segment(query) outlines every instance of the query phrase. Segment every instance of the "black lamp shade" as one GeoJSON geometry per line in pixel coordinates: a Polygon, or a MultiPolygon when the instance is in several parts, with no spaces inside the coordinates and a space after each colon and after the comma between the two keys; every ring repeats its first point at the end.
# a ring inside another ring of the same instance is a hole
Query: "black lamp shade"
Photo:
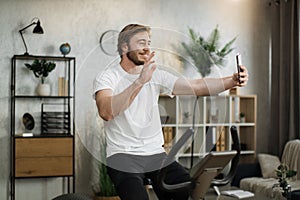
{"type": "Polygon", "coordinates": [[[39,34],[43,34],[44,32],[40,24],[40,22],[38,19],[37,24],[34,28],[33,31],[33,33],[39,34]]]}

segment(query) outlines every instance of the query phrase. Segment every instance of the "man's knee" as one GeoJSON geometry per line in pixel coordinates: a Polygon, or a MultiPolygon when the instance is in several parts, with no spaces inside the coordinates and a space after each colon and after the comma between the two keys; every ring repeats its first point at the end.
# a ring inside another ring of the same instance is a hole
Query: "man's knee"
{"type": "Polygon", "coordinates": [[[116,189],[118,194],[121,198],[123,200],[133,200],[137,199],[142,200],[149,200],[148,194],[143,182],[143,179],[140,177],[136,177],[132,176],[134,177],[129,177],[126,179],[125,179],[117,185],[116,184],[116,189]]]}

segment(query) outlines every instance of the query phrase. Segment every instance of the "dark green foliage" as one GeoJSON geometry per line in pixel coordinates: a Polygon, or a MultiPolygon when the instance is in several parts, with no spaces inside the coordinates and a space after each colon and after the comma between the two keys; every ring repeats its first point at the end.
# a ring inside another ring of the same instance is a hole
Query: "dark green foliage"
{"type": "Polygon", "coordinates": [[[45,80],[45,79],[49,74],[51,71],[55,69],[56,65],[54,62],[48,62],[45,60],[44,59],[42,60],[35,59],[32,64],[25,63],[25,66],[32,71],[35,77],[40,78],[41,78],[41,83],[43,84],[45,80]]]}
{"type": "Polygon", "coordinates": [[[227,55],[233,50],[232,45],[236,39],[236,37],[231,40],[224,45],[224,47],[220,48],[219,49],[219,44],[220,34],[218,29],[218,25],[211,33],[208,39],[206,41],[202,36],[198,36],[193,29],[189,28],[189,33],[190,41],[188,44],[183,42],[182,45],[187,54],[193,61],[198,70],[201,74],[204,77],[210,74],[211,72],[211,66],[214,64],[218,65],[222,65],[225,57],[227,55]]]}
{"type": "Polygon", "coordinates": [[[107,168],[105,164],[101,163],[99,166],[99,181],[100,191],[95,193],[96,196],[103,196],[107,197],[112,196],[117,196],[117,194],[114,185],[111,180],[107,172],[107,168]]]}
{"type": "Polygon", "coordinates": [[[276,171],[277,176],[279,179],[279,185],[282,189],[282,194],[284,197],[288,197],[288,184],[287,179],[292,177],[296,175],[297,173],[296,171],[288,169],[288,166],[286,164],[282,164],[280,165],[279,165],[276,171]]]}
{"type": "MultiPolygon", "coordinates": [[[[97,187],[96,186],[94,190],[95,196],[104,197],[108,197],[117,196],[117,191],[116,193],[115,187],[109,176],[107,171],[107,167],[105,163],[103,163],[100,161],[98,165],[99,173],[99,179],[97,187]]],[[[102,132],[100,135],[100,151],[102,154],[101,156],[104,161],[106,158],[106,143],[105,134],[102,132]]]]}

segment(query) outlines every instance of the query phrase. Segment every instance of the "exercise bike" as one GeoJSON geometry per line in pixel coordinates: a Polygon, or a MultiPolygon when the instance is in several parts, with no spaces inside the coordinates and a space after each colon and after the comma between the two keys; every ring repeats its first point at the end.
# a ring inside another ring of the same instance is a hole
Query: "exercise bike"
{"type": "Polygon", "coordinates": [[[165,178],[166,174],[165,166],[166,166],[174,161],[175,156],[181,148],[188,140],[190,138],[194,136],[194,127],[187,130],[173,147],[169,153],[164,161],[158,177],[160,186],[164,191],[173,192],[183,190],[190,190],[190,197],[194,200],[204,199],[206,193],[210,186],[214,186],[217,191],[217,186],[229,184],[234,175],[238,164],[241,150],[240,146],[240,142],[236,126],[232,126],[230,129],[233,144],[232,146],[232,150],[228,151],[212,151],[205,155],[203,159],[202,159],[191,168],[190,171],[191,180],[186,182],[171,185],[165,182],[165,178]],[[224,168],[231,160],[231,167],[229,173],[222,179],[215,179],[216,176],[219,175],[224,168]]]}

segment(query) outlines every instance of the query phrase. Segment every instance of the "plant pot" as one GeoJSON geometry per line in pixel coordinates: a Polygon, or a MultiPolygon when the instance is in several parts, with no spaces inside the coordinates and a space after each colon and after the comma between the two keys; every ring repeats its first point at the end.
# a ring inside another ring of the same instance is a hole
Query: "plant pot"
{"type": "Polygon", "coordinates": [[[240,123],[245,123],[246,122],[246,118],[244,117],[240,117],[240,123]]]}
{"type": "Polygon", "coordinates": [[[119,196],[105,197],[96,196],[95,195],[94,200],[121,200],[119,196]]]}
{"type": "Polygon", "coordinates": [[[40,96],[49,96],[50,94],[51,89],[49,84],[39,84],[36,89],[37,94],[40,96]]]}
{"type": "Polygon", "coordinates": [[[185,117],[184,115],[182,122],[183,124],[187,124],[192,123],[192,117],[185,117]]]}

